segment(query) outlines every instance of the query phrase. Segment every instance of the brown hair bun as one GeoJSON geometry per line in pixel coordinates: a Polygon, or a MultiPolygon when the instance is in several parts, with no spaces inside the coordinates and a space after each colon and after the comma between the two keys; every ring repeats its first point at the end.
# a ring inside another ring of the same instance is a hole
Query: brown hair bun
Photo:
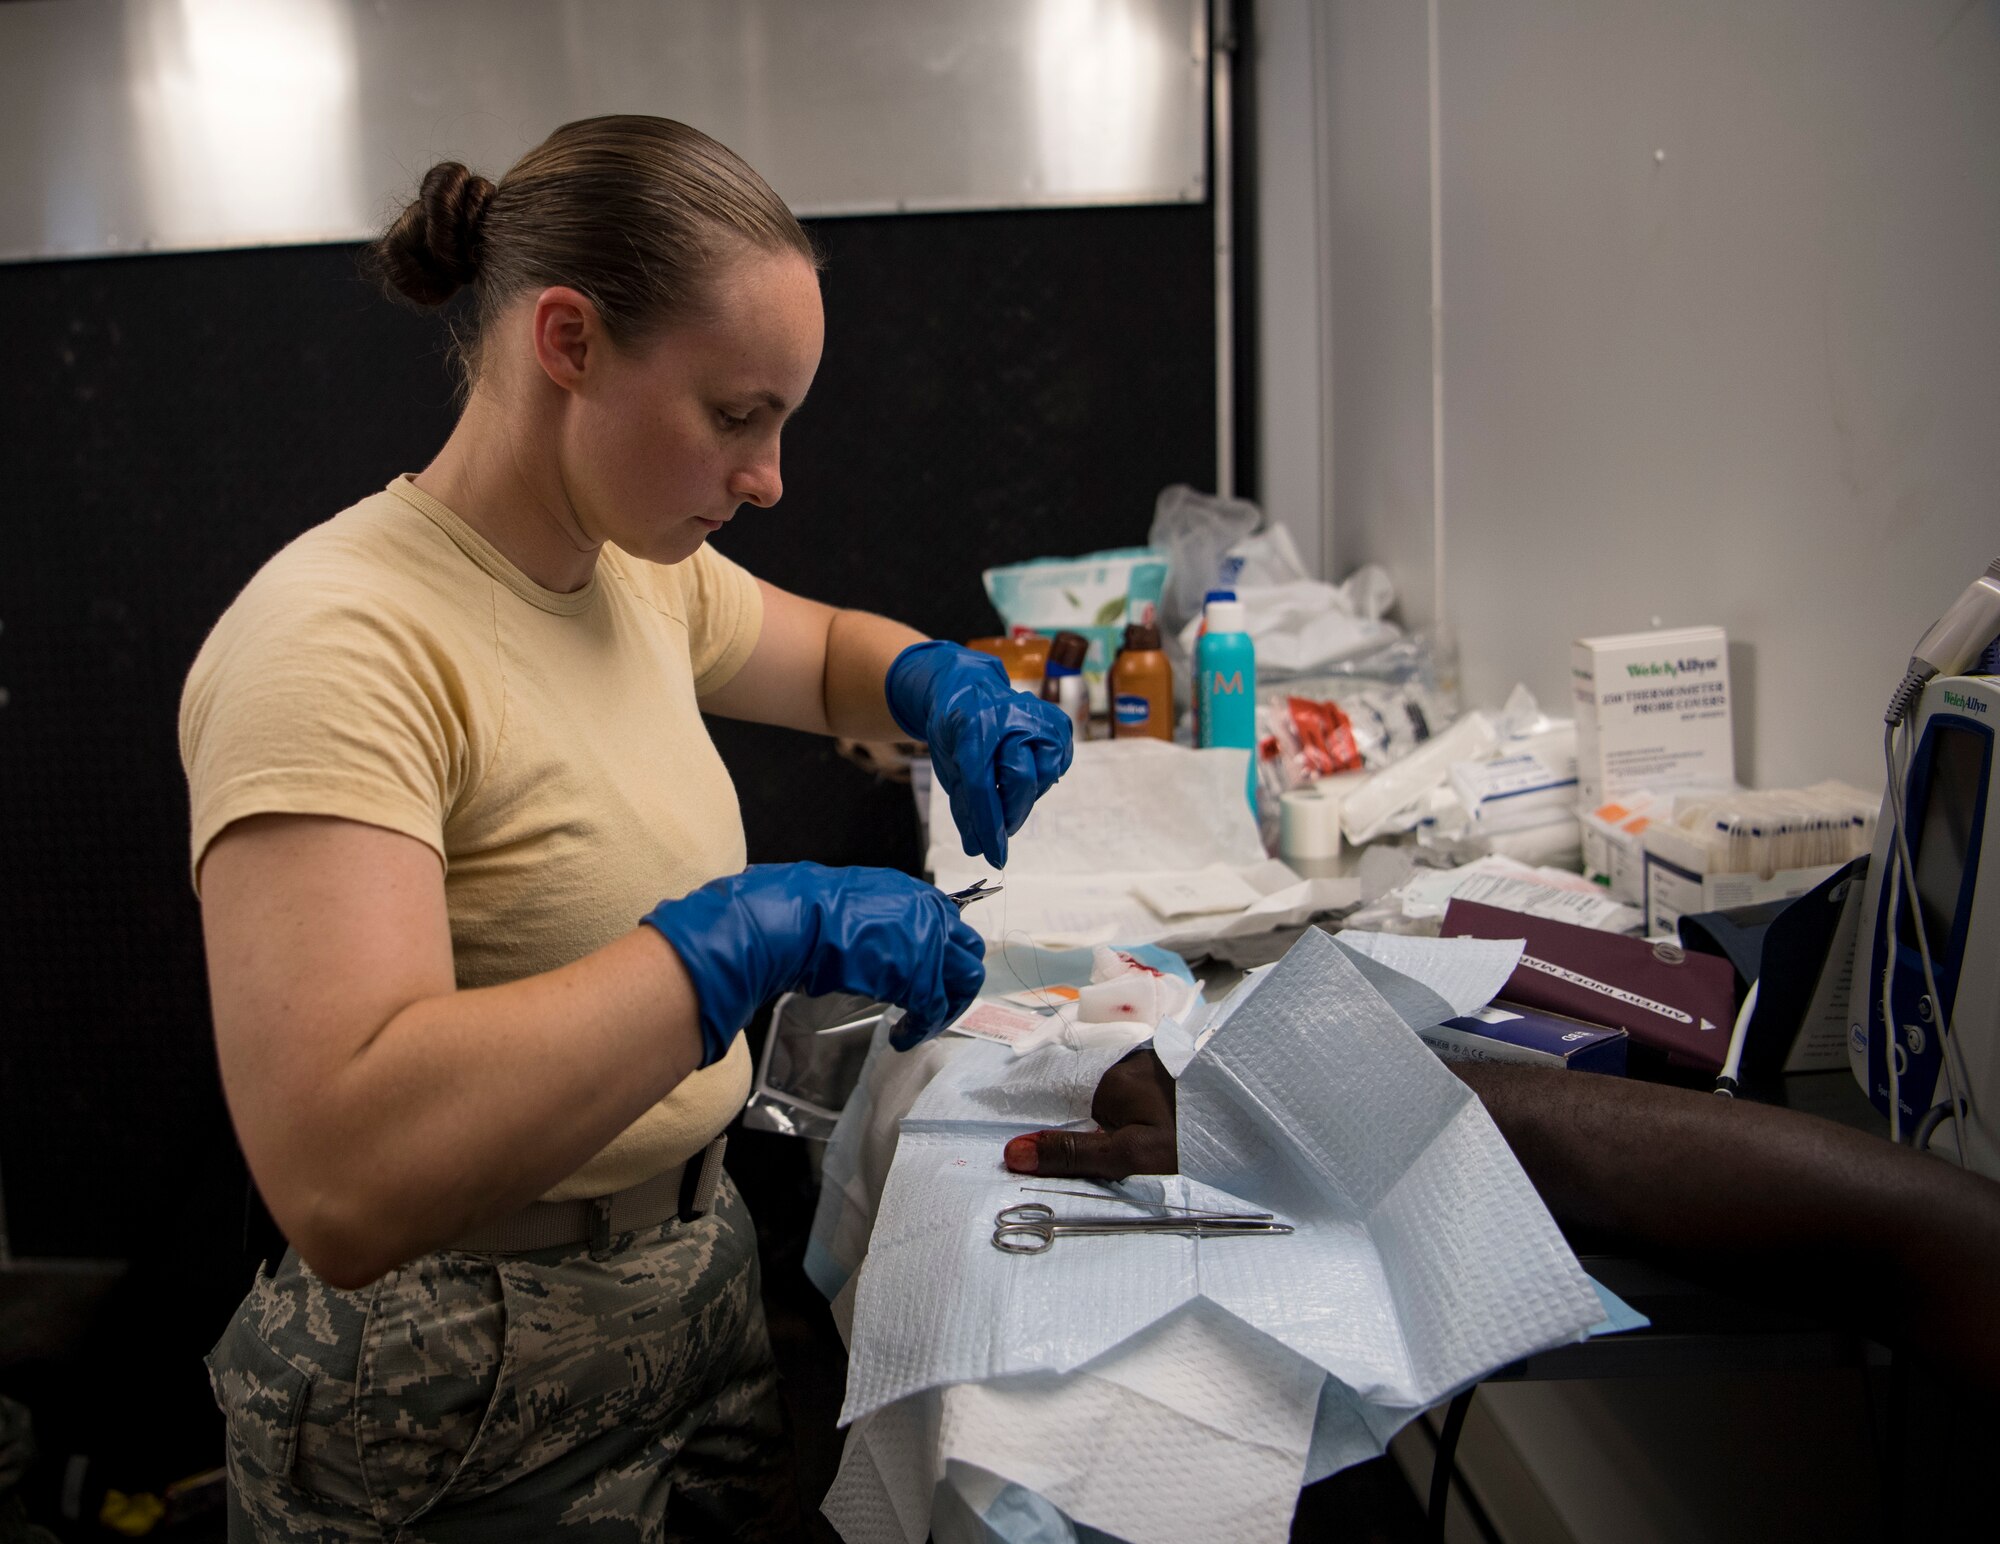
{"type": "Polygon", "coordinates": [[[478,375],[480,339],[507,304],[549,286],[569,286],[590,301],[613,344],[632,345],[687,317],[699,315],[712,299],[716,274],[745,250],[796,254],[817,271],[821,260],[811,239],[771,187],[733,152],[687,124],[654,116],[613,115],[566,123],[519,160],[496,186],[452,161],[430,168],[415,199],[365,257],[387,290],[422,306],[437,306],[468,285],[476,294],[472,314],[450,321],[454,350],[466,386],[478,375]]]}
{"type": "Polygon", "coordinates": [[[492,182],[456,162],[441,162],[426,172],[418,197],[409,204],[382,238],[372,245],[369,255],[382,282],[391,292],[422,306],[437,306],[471,283],[478,272],[481,226],[496,189],[492,182]]]}

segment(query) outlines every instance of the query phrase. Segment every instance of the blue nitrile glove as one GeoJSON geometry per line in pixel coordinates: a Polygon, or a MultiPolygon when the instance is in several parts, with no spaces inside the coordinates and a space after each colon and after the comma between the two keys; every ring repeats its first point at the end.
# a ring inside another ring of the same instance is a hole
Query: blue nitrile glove
{"type": "Polygon", "coordinates": [[[803,862],[756,866],[711,882],[677,900],[664,901],[641,920],[661,932],[680,956],[698,991],[704,1067],[722,1059],[735,1036],[760,1006],[790,988],[817,995],[843,990],[901,1006],[909,1015],[891,1038],[896,1050],[906,1050],[937,1033],[969,1006],[984,980],[982,939],[941,891],[899,872],[873,868],[833,868],[803,862]]]}
{"type": "Polygon", "coordinates": [[[886,676],[886,694],[891,713],[907,734],[929,745],[935,774],[946,790],[965,852],[1000,868],[1007,862],[1007,837],[1021,828],[1037,799],[1067,771],[1073,757],[1072,726],[1065,711],[1013,688],[999,659],[948,642],[932,641],[910,646],[899,654],[886,676]]]}

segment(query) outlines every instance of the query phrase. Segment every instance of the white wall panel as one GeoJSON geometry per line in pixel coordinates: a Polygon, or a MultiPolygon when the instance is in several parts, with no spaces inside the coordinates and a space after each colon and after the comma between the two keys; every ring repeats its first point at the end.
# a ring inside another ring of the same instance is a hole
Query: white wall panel
{"type": "MultiPolygon", "coordinates": [[[[1879,787],[1880,711],[1919,633],[2000,548],[2000,0],[1439,0],[1446,598],[1468,701],[1492,704],[1523,679],[1551,706],[1568,703],[1568,641],[1581,634],[1719,621],[1735,639],[1739,775],[1770,786],[1837,776],[1879,787]]],[[[1327,0],[1322,39],[1331,87],[1330,161],[1335,571],[1372,559],[1392,567],[1413,621],[1431,621],[1432,525],[1426,6],[1414,0],[1327,0]]],[[[1793,1382],[1734,1380],[1693,1389],[1536,1384],[1483,1395],[1576,1540],[1685,1539],[1771,1537],[1771,1515],[1826,1539],[1874,1536],[1864,1411],[1793,1382]],[[1660,1409],[1669,1424],[1762,1459],[1768,1509],[1747,1507],[1713,1454],[1659,1440],[1660,1409]],[[1770,1431],[1806,1432],[1771,1469],[1770,1431]]]]}
{"type": "MultiPolygon", "coordinates": [[[[1440,0],[1447,605],[1471,699],[1494,702],[1519,678],[1553,704],[1567,700],[1567,641],[1583,633],[1719,621],[1739,644],[1739,772],[1770,785],[1834,775],[1877,786],[1877,714],[1918,633],[2000,545],[2000,4],[1977,0],[1440,0]]],[[[1426,620],[1430,567],[1428,189],[1424,6],[1392,0],[1334,0],[1326,33],[1333,77],[1335,568],[1373,557],[1393,567],[1415,619],[1426,620]]]]}
{"type": "Polygon", "coordinates": [[[1989,0],[1686,0],[1669,7],[1638,0],[1451,0],[1442,27],[1449,600],[1469,690],[1494,698],[1517,676],[1559,701],[1572,635],[1718,621],[1740,645],[1739,773],[1773,785],[1834,774],[1878,786],[1879,712],[1922,628],[2000,549],[2000,10],[1989,0]]]}
{"type": "Polygon", "coordinates": [[[1258,124],[1257,203],[1259,464],[1262,506],[1270,518],[1288,528],[1308,566],[1324,577],[1340,577],[1330,572],[1334,448],[1326,431],[1332,407],[1332,299],[1329,216],[1325,196],[1331,173],[1324,130],[1331,108],[1326,58],[1318,40],[1329,13],[1315,0],[1258,0],[1253,38],[1258,124]]]}
{"type": "Polygon", "coordinates": [[[1333,362],[1334,570],[1342,574],[1363,561],[1383,562],[1397,578],[1404,619],[1422,627],[1434,622],[1433,581],[1427,57],[1425,6],[1412,0],[1355,0],[1327,7],[1319,30],[1329,72],[1331,345],[1333,362]]]}
{"type": "Polygon", "coordinates": [[[379,229],[433,161],[455,158],[494,178],[562,121],[608,112],[656,113],[693,123],[737,150],[802,214],[1192,201],[1205,197],[1206,9],[1199,0],[31,0],[0,6],[0,259],[361,239],[379,229]]]}

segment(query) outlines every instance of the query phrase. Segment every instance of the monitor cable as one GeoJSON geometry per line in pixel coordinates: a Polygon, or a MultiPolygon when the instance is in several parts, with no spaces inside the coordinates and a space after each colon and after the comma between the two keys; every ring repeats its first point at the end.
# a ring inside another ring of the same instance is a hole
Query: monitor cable
{"type": "Polygon", "coordinates": [[[1939,1036],[1940,1062],[1948,1090],[1948,1103],[1937,1107],[1945,1113],[1921,1129],[1926,1142],[1943,1118],[1952,1118],[1959,1124],[1960,1136],[1954,1147],[1960,1167],[1968,1167],[1960,1112],[1969,1120],[1974,1112],[1968,1095],[1971,1085],[1936,982],[1921,900],[1910,855],[1896,746],[1897,738],[1922,686],[1931,677],[1913,661],[1885,716],[1884,753],[1892,834],[1889,881],[1884,888],[1887,915],[1881,992],[1884,1032],[1884,1058],[1889,1077],[1892,1138],[1901,1142],[1899,1059],[1902,1051],[1900,1030],[1892,1011],[1892,983],[1895,966],[1898,912],[1907,900],[1931,1016],[1931,1031],[1939,1036]]]}
{"type": "Polygon", "coordinates": [[[1740,1065],[1749,1026],[1755,1014],[1759,998],[1759,981],[1752,981],[1735,1019],[1723,1067],[1712,1092],[1725,1098],[1734,1098],[1739,1089],[1740,1065]]]}

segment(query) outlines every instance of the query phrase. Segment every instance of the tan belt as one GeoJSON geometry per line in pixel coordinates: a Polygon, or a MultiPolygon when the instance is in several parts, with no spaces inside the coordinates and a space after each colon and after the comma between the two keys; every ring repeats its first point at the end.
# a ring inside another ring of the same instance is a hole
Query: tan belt
{"type": "Polygon", "coordinates": [[[721,1176],[726,1137],[718,1136],[708,1147],[684,1163],[640,1183],[605,1196],[557,1202],[535,1202],[470,1231],[448,1246],[451,1250],[479,1253],[514,1253],[588,1242],[594,1256],[608,1255],[613,1235],[655,1227],[673,1216],[690,1223],[711,1211],[721,1176]]]}

